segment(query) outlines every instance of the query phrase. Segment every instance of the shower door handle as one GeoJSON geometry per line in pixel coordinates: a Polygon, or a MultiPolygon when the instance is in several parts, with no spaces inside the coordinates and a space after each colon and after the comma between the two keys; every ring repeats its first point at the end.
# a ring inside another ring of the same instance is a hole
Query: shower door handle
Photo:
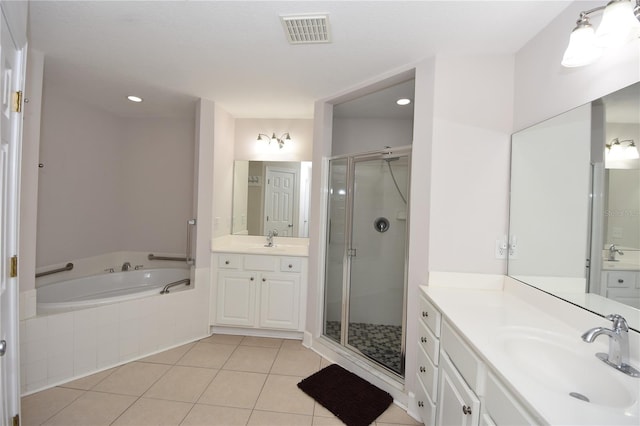
{"type": "Polygon", "coordinates": [[[357,252],[356,249],[352,248],[347,250],[347,256],[350,257],[356,257],[357,252]]]}

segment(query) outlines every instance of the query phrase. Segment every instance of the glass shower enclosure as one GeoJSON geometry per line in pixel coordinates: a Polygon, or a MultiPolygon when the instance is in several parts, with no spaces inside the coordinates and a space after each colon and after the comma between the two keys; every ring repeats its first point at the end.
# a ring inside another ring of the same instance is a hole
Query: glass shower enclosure
{"type": "Polygon", "coordinates": [[[325,279],[324,336],[375,365],[404,378],[404,351],[406,288],[406,271],[410,161],[410,147],[402,147],[378,152],[347,156],[331,159],[329,163],[329,189],[325,279]]]}

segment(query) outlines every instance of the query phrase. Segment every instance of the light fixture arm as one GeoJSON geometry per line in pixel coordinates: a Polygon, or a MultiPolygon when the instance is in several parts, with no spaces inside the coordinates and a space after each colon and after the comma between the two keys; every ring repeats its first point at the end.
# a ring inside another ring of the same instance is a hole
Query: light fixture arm
{"type": "Polygon", "coordinates": [[[274,133],[273,131],[272,136],[268,136],[267,134],[259,133],[257,139],[259,141],[267,140],[269,144],[273,143],[277,143],[280,149],[282,149],[286,142],[291,142],[291,138],[289,132],[283,133],[280,137],[276,137],[275,131],[274,133]]]}

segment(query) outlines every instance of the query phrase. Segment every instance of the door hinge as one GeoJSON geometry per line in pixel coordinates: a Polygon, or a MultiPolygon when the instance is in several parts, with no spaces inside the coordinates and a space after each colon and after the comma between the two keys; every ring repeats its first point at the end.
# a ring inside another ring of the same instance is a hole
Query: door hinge
{"type": "Polygon", "coordinates": [[[17,277],[18,273],[18,259],[17,255],[15,255],[11,257],[10,262],[10,278],[12,278],[17,277]]]}
{"type": "Polygon", "coordinates": [[[20,426],[20,421],[19,414],[16,414],[12,419],[12,426],[20,426]]]}
{"type": "Polygon", "coordinates": [[[12,112],[15,112],[20,113],[21,111],[22,103],[22,99],[23,95],[22,91],[17,91],[12,93],[12,112]]]}

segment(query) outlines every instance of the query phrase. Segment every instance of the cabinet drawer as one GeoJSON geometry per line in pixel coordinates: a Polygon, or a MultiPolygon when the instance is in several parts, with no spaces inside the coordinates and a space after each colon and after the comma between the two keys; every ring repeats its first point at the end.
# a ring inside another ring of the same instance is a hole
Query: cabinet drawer
{"type": "Polygon", "coordinates": [[[242,264],[242,255],[224,254],[220,254],[218,257],[218,267],[222,269],[237,269],[241,268],[242,264]]]}
{"type": "Polygon", "coordinates": [[[422,347],[433,363],[433,364],[438,365],[439,353],[440,342],[426,325],[423,321],[419,321],[418,334],[419,332],[419,346],[422,347]]]}
{"type": "Polygon", "coordinates": [[[419,299],[420,317],[426,324],[430,329],[436,337],[440,337],[441,315],[439,311],[429,302],[426,299],[422,294],[419,299]]]}
{"type": "Polygon", "coordinates": [[[431,361],[425,352],[422,347],[418,346],[418,376],[424,385],[425,389],[432,400],[437,399],[437,388],[438,372],[436,366],[431,361]]]}
{"type": "Polygon", "coordinates": [[[267,256],[246,255],[244,258],[244,263],[243,265],[245,270],[260,271],[269,271],[271,272],[276,270],[276,266],[277,258],[272,256],[267,256]]]}
{"type": "Polygon", "coordinates": [[[476,392],[482,394],[482,377],[484,365],[476,355],[462,339],[445,320],[442,327],[441,347],[444,349],[452,362],[470,387],[476,392]]]}
{"type": "Polygon", "coordinates": [[[424,424],[430,426],[435,425],[436,406],[427,393],[422,382],[418,376],[418,385],[416,391],[416,402],[421,419],[424,424]]]}
{"type": "Polygon", "coordinates": [[[489,373],[487,378],[485,400],[485,406],[486,412],[496,425],[529,425],[540,424],[540,422],[535,420],[518,401],[502,384],[493,374],[489,373]]]}
{"type": "Polygon", "coordinates": [[[637,274],[631,271],[608,271],[607,285],[608,287],[625,288],[633,288],[636,286],[637,274]]]}
{"type": "Polygon", "coordinates": [[[302,266],[302,259],[293,257],[286,257],[280,259],[280,272],[301,272],[302,266]]]}

